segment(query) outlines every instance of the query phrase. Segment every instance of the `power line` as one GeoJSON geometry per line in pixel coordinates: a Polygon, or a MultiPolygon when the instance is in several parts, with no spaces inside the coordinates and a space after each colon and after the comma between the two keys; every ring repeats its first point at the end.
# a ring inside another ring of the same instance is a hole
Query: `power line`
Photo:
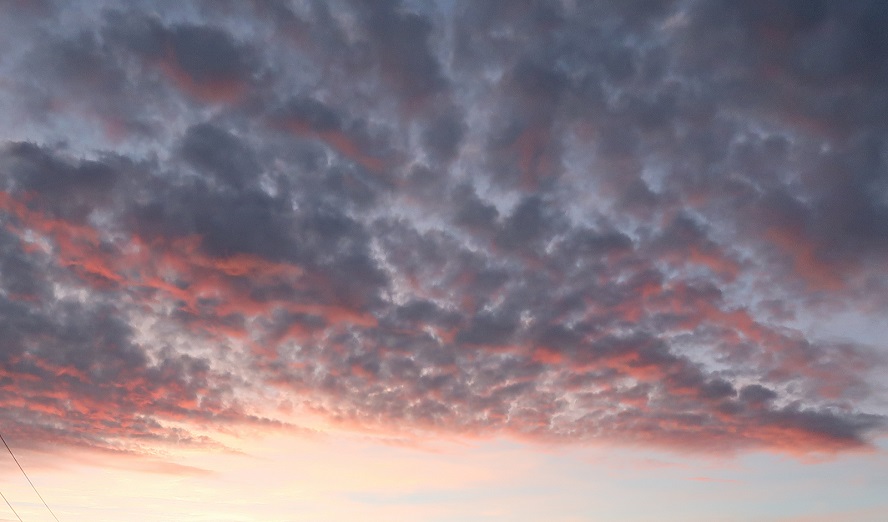
{"type": "Polygon", "coordinates": [[[24,522],[4,495],[0,491],[0,495],[15,515],[20,522],[24,522]]]}
{"type": "Polygon", "coordinates": [[[2,441],[8,451],[26,479],[42,502],[43,504],[57,522],[60,522],[41,495],[17,459],[9,446],[1,434],[0,435],[0,441],[2,441]]]}

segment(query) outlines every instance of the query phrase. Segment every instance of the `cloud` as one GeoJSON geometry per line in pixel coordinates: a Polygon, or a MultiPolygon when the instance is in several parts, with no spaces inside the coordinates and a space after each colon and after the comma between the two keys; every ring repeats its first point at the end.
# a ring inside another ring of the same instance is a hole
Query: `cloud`
{"type": "Polygon", "coordinates": [[[397,2],[388,1],[370,5],[355,2],[354,7],[367,41],[376,54],[376,63],[380,69],[379,74],[383,81],[390,82],[407,103],[429,96],[446,86],[446,80],[441,73],[441,68],[436,56],[429,47],[429,38],[433,27],[431,21],[420,14],[404,10],[397,2]]]}
{"type": "Polygon", "coordinates": [[[172,85],[196,100],[211,103],[229,103],[241,100],[258,76],[260,65],[252,49],[240,42],[224,29],[202,24],[180,24],[166,25],[156,17],[135,12],[108,11],[105,18],[104,38],[130,51],[143,60],[144,65],[154,67],[164,75],[172,85]]]}
{"type": "Polygon", "coordinates": [[[300,98],[294,100],[290,100],[286,107],[272,117],[272,125],[301,138],[317,139],[342,156],[373,172],[380,172],[385,166],[384,159],[366,151],[369,147],[369,143],[360,143],[367,140],[361,140],[360,129],[345,129],[340,116],[323,104],[309,98],[300,98]]]}
{"type": "Polygon", "coordinates": [[[762,448],[798,453],[865,448],[884,426],[879,372],[885,365],[883,345],[822,337],[804,322],[835,312],[881,317],[885,309],[886,199],[883,72],[873,54],[885,47],[872,23],[885,13],[870,3],[796,10],[791,3],[737,5],[650,3],[595,5],[362,4],[317,2],[300,9],[267,5],[208,11],[175,8],[58,9],[71,24],[54,26],[23,10],[16,15],[40,30],[0,65],[0,99],[23,123],[4,125],[0,158],[0,308],[3,417],[13,436],[31,441],[134,451],[173,440],[208,445],[211,429],[295,429],[286,419],[309,413],[350,429],[391,431],[395,437],[508,435],[562,443],[601,441],[717,452],[762,448]]]}

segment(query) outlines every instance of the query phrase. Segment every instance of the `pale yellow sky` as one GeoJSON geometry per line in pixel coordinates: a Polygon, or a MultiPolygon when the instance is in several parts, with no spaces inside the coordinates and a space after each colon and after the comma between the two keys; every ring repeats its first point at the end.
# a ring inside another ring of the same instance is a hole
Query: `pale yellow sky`
{"type": "MultiPolygon", "coordinates": [[[[60,454],[21,452],[20,459],[52,508],[63,522],[174,521],[188,522],[403,521],[463,521],[710,520],[712,510],[721,504],[725,521],[767,520],[777,522],[849,520],[876,521],[888,504],[878,495],[885,484],[888,459],[884,447],[876,453],[805,462],[763,452],[731,459],[604,447],[549,447],[500,439],[483,441],[453,440],[423,447],[394,446],[369,437],[343,433],[307,438],[278,433],[238,442],[238,452],[170,450],[164,459],[79,453],[60,454]],[[825,487],[828,476],[849,486],[840,491],[825,487]],[[821,510],[830,504],[832,515],[821,510]]],[[[25,522],[53,520],[10,461],[0,459],[0,485],[25,522]]],[[[11,512],[0,516],[13,521],[11,512]]]]}

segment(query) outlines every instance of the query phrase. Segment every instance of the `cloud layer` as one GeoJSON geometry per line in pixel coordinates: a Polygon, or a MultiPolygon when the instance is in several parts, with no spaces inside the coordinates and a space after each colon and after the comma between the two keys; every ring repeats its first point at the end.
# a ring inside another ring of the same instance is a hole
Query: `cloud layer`
{"type": "Polygon", "coordinates": [[[433,4],[334,1],[294,5],[284,2],[158,5],[16,3],[3,19],[0,104],[6,117],[0,138],[0,416],[9,433],[32,442],[131,450],[167,440],[209,445],[204,428],[275,427],[305,411],[354,429],[395,430],[420,436],[504,434],[558,442],[606,441],[708,451],[766,448],[789,451],[835,451],[864,446],[885,420],[884,341],[849,332],[827,338],[807,326],[834,313],[876,318],[888,311],[888,63],[887,10],[881,2],[464,2],[433,4]]]}

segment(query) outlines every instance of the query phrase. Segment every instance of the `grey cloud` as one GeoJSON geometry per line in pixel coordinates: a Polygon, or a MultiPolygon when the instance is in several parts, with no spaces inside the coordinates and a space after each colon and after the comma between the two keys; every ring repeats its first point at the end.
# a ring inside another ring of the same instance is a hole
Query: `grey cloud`
{"type": "Polygon", "coordinates": [[[470,185],[460,185],[453,192],[452,197],[456,206],[455,222],[460,225],[481,232],[487,231],[489,233],[494,225],[499,213],[495,206],[485,202],[478,196],[470,185]]]}
{"type": "Polygon", "coordinates": [[[50,291],[50,285],[41,275],[46,268],[43,264],[35,261],[24,249],[19,239],[3,227],[0,231],[0,281],[0,287],[11,296],[29,297],[42,300],[48,296],[50,291]]]}
{"type": "Polygon", "coordinates": [[[839,442],[848,442],[859,445],[865,444],[860,433],[880,427],[884,424],[884,419],[878,416],[866,415],[850,415],[844,412],[818,411],[790,406],[769,413],[765,416],[765,420],[782,427],[798,428],[816,435],[839,442]]]}
{"type": "Polygon", "coordinates": [[[423,132],[422,138],[424,146],[433,158],[440,160],[450,160],[457,152],[466,131],[464,122],[453,112],[438,116],[431,121],[423,132]]]}
{"type": "Polygon", "coordinates": [[[377,57],[382,67],[381,73],[383,80],[390,79],[396,82],[396,86],[407,99],[420,98],[430,95],[443,88],[447,84],[437,59],[429,48],[429,38],[432,27],[431,22],[419,14],[407,11],[395,1],[386,1],[370,5],[355,3],[356,11],[360,14],[369,38],[369,43],[376,48],[377,57]]]}
{"type": "Polygon", "coordinates": [[[156,234],[178,236],[197,234],[203,239],[202,244],[213,255],[223,256],[244,253],[265,256],[271,259],[286,259],[299,255],[292,227],[293,217],[286,201],[255,190],[237,194],[215,191],[201,181],[190,185],[168,188],[167,194],[159,193],[155,195],[156,199],[133,209],[133,218],[141,232],[151,235],[156,234]]]}
{"type": "Polygon", "coordinates": [[[126,11],[108,10],[104,12],[104,23],[100,33],[106,41],[129,51],[142,61],[143,67],[161,72],[172,85],[195,101],[212,103],[236,101],[244,96],[248,89],[259,85],[265,71],[256,50],[225,29],[211,24],[191,24],[187,23],[165,24],[159,15],[149,15],[133,10],[126,11]]]}
{"type": "Polygon", "coordinates": [[[239,45],[225,32],[212,28],[185,25],[176,27],[171,31],[170,40],[177,60],[181,67],[198,82],[239,79],[255,70],[257,66],[251,58],[249,51],[239,45]]]}
{"type": "Polygon", "coordinates": [[[226,377],[212,370],[208,361],[169,351],[162,353],[152,361],[145,348],[134,342],[132,329],[121,314],[123,310],[110,304],[85,304],[74,301],[51,302],[45,295],[39,295],[36,304],[24,305],[14,295],[0,300],[3,312],[0,324],[5,334],[0,350],[6,369],[23,380],[3,379],[0,400],[4,405],[4,419],[11,428],[7,436],[18,438],[27,433],[27,445],[85,445],[100,448],[128,448],[127,440],[163,440],[185,435],[166,425],[164,421],[190,417],[201,422],[211,422],[214,415],[210,403],[218,404],[216,410],[234,421],[237,409],[226,377]],[[22,395],[29,398],[24,402],[18,400],[22,395]]]}
{"type": "Polygon", "coordinates": [[[517,327],[517,323],[513,318],[501,316],[489,313],[482,313],[475,316],[469,326],[460,332],[456,339],[458,343],[489,345],[496,345],[507,344],[517,327]]]}
{"type": "Polygon", "coordinates": [[[237,189],[241,189],[260,174],[261,168],[251,149],[231,133],[205,123],[190,127],[183,138],[181,146],[181,152],[185,160],[197,168],[214,176],[222,182],[230,185],[237,189]]]}
{"type": "Polygon", "coordinates": [[[881,347],[823,340],[799,325],[824,310],[875,315],[883,308],[886,206],[883,70],[882,8],[875,4],[640,2],[312,4],[297,12],[286,4],[232,6],[232,10],[128,7],[106,10],[98,27],[59,28],[12,70],[23,75],[7,96],[23,102],[24,126],[4,126],[11,139],[0,152],[0,303],[6,335],[0,345],[11,372],[45,379],[27,390],[41,408],[13,403],[17,388],[4,379],[5,421],[41,440],[96,444],[185,436],[165,424],[172,418],[181,423],[276,424],[248,413],[257,390],[273,389],[290,401],[353,426],[528,436],[543,440],[635,442],[709,451],[780,445],[787,439],[815,452],[866,445],[885,420],[875,408],[881,347]],[[128,132],[88,132],[61,140],[75,122],[102,122],[116,114],[128,132]],[[76,400],[121,421],[100,421],[108,436],[97,437],[90,415],[73,413],[76,400]],[[152,325],[150,344],[141,341],[136,315],[152,325]],[[56,107],[36,118],[35,106],[56,107]]]}
{"type": "Polygon", "coordinates": [[[4,176],[10,184],[7,190],[18,190],[37,193],[57,199],[62,195],[69,196],[74,192],[97,194],[109,191],[116,180],[116,172],[107,164],[96,161],[66,161],[50,151],[30,142],[7,143],[3,151],[3,162],[4,176]]]}
{"type": "Polygon", "coordinates": [[[519,202],[513,210],[511,214],[504,219],[497,237],[497,242],[507,248],[531,248],[551,238],[561,227],[563,218],[552,204],[537,196],[530,196],[519,202]]]}
{"type": "Polygon", "coordinates": [[[309,98],[300,97],[290,100],[285,106],[283,110],[279,111],[278,117],[291,117],[303,122],[312,129],[319,132],[334,130],[341,130],[342,126],[342,122],[339,115],[326,105],[316,100],[309,98]]]}
{"type": "Polygon", "coordinates": [[[772,390],[757,384],[750,384],[740,389],[739,398],[743,401],[754,404],[760,404],[774,399],[777,397],[777,393],[772,390]]]}
{"type": "Polygon", "coordinates": [[[723,379],[715,379],[706,383],[701,390],[701,396],[705,398],[716,399],[721,399],[735,396],[737,392],[736,391],[731,383],[723,379]]]}

